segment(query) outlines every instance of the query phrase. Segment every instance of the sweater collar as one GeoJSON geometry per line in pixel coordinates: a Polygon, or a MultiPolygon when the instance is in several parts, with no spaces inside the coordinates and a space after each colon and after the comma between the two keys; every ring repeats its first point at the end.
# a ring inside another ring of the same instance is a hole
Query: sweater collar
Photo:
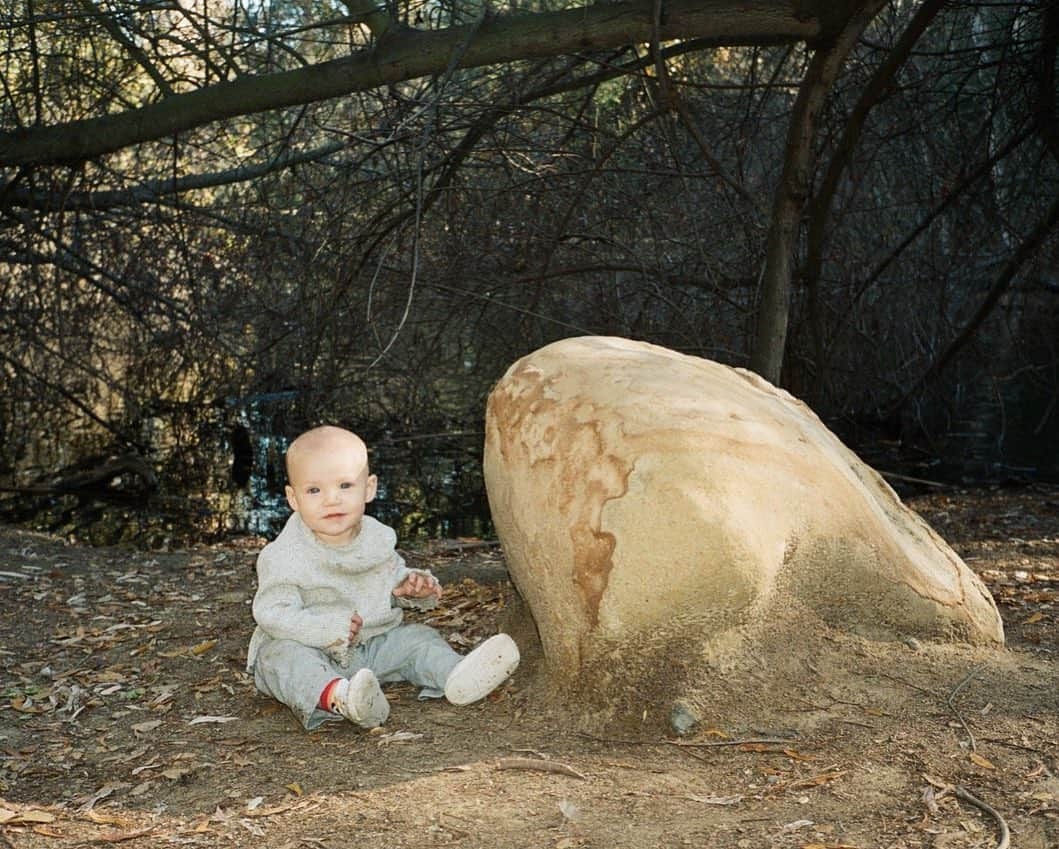
{"type": "Polygon", "coordinates": [[[344,570],[356,572],[366,571],[378,565],[380,546],[384,544],[385,526],[372,517],[364,515],[359,533],[350,543],[338,547],[322,543],[305,523],[299,513],[294,512],[290,520],[298,538],[314,555],[330,565],[341,566],[344,570]]]}

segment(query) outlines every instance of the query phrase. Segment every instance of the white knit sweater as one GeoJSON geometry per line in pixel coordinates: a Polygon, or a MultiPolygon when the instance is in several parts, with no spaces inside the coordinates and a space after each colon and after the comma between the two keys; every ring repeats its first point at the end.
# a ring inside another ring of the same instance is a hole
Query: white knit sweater
{"type": "Polygon", "coordinates": [[[432,608],[438,603],[433,596],[422,599],[395,598],[391,592],[413,572],[431,575],[423,570],[410,570],[395,550],[396,536],[394,530],[369,516],[363,518],[360,533],[346,546],[329,546],[320,542],[295,511],[277,538],[262,549],[257,560],[258,586],[252,608],[257,627],[249,644],[247,668],[251,672],[260,648],[270,639],[288,639],[326,651],[342,662],[348,657],[350,619],[355,612],[364,620],[357,640],[363,641],[396,627],[404,617],[401,607],[432,608]]]}

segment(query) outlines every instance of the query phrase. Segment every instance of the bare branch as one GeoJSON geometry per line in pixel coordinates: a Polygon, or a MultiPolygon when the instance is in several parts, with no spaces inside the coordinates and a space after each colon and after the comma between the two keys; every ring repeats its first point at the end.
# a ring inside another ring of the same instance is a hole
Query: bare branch
{"type": "Polygon", "coordinates": [[[200,189],[213,188],[245,182],[294,166],[320,160],[345,148],[345,142],[333,142],[308,151],[290,153],[272,158],[267,161],[215,172],[147,181],[125,189],[67,193],[54,192],[42,193],[15,187],[8,191],[0,185],[0,206],[22,207],[45,211],[63,210],[68,211],[96,211],[157,201],[165,197],[200,189]]]}
{"type": "MultiPolygon", "coordinates": [[[[484,22],[432,32],[413,30],[387,32],[373,49],[361,50],[348,57],[273,74],[242,77],[173,96],[161,102],[94,118],[0,133],[0,165],[48,164],[81,161],[151,140],[156,140],[219,120],[317,101],[443,72],[457,53],[464,51],[455,67],[472,68],[525,59],[552,57],[577,52],[605,49],[650,39],[652,33],[651,0],[632,0],[548,13],[492,18],[484,22]],[[468,33],[477,28],[472,41],[467,45],[468,33]]],[[[709,37],[724,45],[785,43],[825,37],[825,22],[801,6],[777,0],[672,0],[658,34],[662,40],[709,37]]]]}

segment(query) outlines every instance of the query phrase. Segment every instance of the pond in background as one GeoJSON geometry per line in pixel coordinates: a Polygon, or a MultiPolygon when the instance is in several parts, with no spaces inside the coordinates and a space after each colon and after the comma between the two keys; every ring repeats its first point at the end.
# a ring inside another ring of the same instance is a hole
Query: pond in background
{"type": "MultiPolygon", "coordinates": [[[[425,434],[396,435],[385,429],[376,434],[365,429],[360,432],[368,446],[371,471],[378,477],[378,493],[366,512],[396,529],[400,540],[410,541],[430,538],[491,536],[493,532],[481,469],[482,431],[457,430],[425,434]]],[[[283,488],[286,482],[283,458],[290,439],[272,433],[276,422],[256,402],[241,408],[228,431],[225,447],[231,458],[228,491],[215,487],[220,498],[219,512],[226,514],[229,532],[275,537],[290,514],[283,488]]]]}
{"type": "MultiPolygon", "coordinates": [[[[146,493],[137,479],[118,477],[106,488],[43,496],[20,495],[0,505],[0,520],[92,545],[126,545],[148,549],[170,549],[250,535],[273,539],[291,514],[284,493],[283,455],[289,440],[272,432],[279,419],[264,405],[254,403],[218,410],[214,416],[201,416],[190,436],[172,439],[175,429],[156,422],[151,425],[152,463],[159,471],[159,490],[146,493]]],[[[482,431],[457,430],[424,434],[398,435],[382,430],[375,435],[365,432],[372,470],[380,482],[377,496],[367,512],[396,529],[401,546],[433,538],[494,537],[481,470],[482,431]]]]}
{"type": "MultiPolygon", "coordinates": [[[[288,435],[305,429],[289,421],[289,392],[249,399],[234,399],[206,410],[185,411],[183,418],[155,419],[144,424],[150,465],[158,471],[159,489],[147,493],[136,479],[117,479],[103,490],[44,496],[17,494],[0,502],[0,520],[95,545],[119,544],[151,549],[177,548],[249,535],[273,539],[290,514],[284,493],[283,457],[288,435]]],[[[401,546],[434,538],[495,538],[481,471],[482,430],[437,427],[422,433],[398,433],[381,426],[360,430],[369,446],[372,469],[379,479],[379,493],[367,512],[396,529],[401,546]]],[[[920,483],[971,486],[984,483],[1059,480],[1059,414],[1054,396],[1004,398],[1008,405],[1033,413],[1019,417],[1003,417],[1004,408],[985,404],[966,420],[953,422],[952,430],[927,453],[869,432],[839,434],[871,466],[883,472],[902,497],[922,491],[920,483]]]]}

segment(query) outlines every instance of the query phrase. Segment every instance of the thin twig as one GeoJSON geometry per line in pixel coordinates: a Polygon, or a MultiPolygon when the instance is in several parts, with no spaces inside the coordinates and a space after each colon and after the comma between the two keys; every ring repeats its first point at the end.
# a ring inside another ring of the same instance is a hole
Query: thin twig
{"type": "Polygon", "coordinates": [[[982,738],[986,742],[992,743],[1009,748],[1032,753],[1040,756],[1042,753],[1040,749],[1014,743],[998,738],[982,738]]]}
{"type": "Polygon", "coordinates": [[[583,732],[575,732],[576,736],[595,742],[604,743],[615,745],[640,746],[660,746],[669,741],[651,740],[637,740],[594,736],[583,732]]]}
{"type": "Polygon", "coordinates": [[[758,744],[792,745],[792,739],[776,738],[750,738],[748,739],[741,739],[698,743],[690,742],[669,740],[665,741],[668,744],[683,748],[711,748],[758,744]]]}
{"type": "Polygon", "coordinates": [[[951,484],[920,478],[883,470],[877,470],[880,475],[888,480],[895,480],[900,482],[917,484],[937,488],[947,488],[951,484]]]}
{"type": "Polygon", "coordinates": [[[703,755],[690,750],[686,747],[681,747],[682,754],[695,760],[705,763],[711,763],[711,759],[703,755]]]}
{"type": "Polygon", "coordinates": [[[966,675],[962,681],[954,688],[947,698],[947,703],[954,716],[961,724],[968,736],[971,751],[976,753],[976,742],[974,736],[962,715],[954,704],[954,700],[958,693],[981,671],[982,667],[978,666],[966,675]]]}
{"type": "Polygon", "coordinates": [[[879,671],[869,673],[869,677],[881,677],[904,685],[928,696],[935,698],[937,694],[925,688],[897,676],[895,676],[879,671]]]}
{"type": "Polygon", "coordinates": [[[953,791],[954,795],[960,799],[978,808],[995,819],[999,829],[999,841],[994,849],[1008,849],[1010,837],[1008,825],[1002,815],[991,806],[976,797],[960,786],[954,786],[953,791]]]}
{"type": "Polygon", "coordinates": [[[498,769],[532,770],[556,773],[583,780],[587,780],[586,776],[566,764],[547,760],[524,758],[502,758],[498,764],[498,769]]]}

